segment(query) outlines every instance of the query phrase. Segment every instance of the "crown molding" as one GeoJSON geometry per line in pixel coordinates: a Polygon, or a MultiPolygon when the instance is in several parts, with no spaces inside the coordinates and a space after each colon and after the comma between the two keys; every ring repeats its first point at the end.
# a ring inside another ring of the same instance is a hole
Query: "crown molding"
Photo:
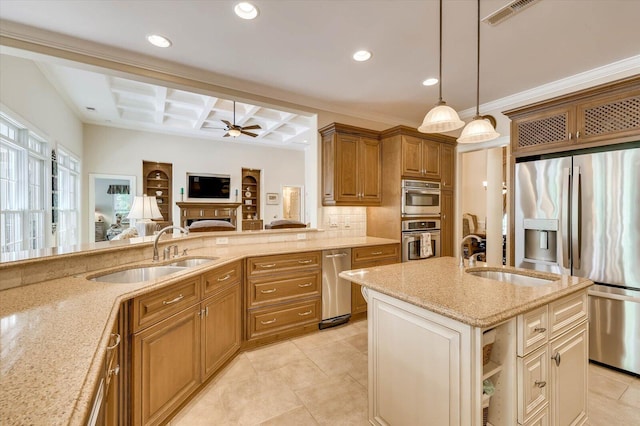
{"type": "MultiPolygon", "coordinates": [[[[640,55],[636,55],[631,57],[580,73],[549,83],[492,101],[480,105],[480,110],[486,112],[503,111],[564,94],[594,85],[608,82],[636,74],[640,74],[640,55]]],[[[458,112],[461,118],[472,118],[475,114],[475,107],[458,112]]]]}

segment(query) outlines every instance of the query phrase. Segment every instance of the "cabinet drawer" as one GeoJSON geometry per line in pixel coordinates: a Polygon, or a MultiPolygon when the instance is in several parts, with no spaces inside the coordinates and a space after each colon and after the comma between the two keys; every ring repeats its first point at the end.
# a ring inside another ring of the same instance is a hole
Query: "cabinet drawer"
{"type": "Polygon", "coordinates": [[[133,301],[133,331],[136,332],[163,319],[168,317],[184,308],[196,303],[200,300],[200,277],[194,277],[194,278],[171,285],[164,289],[159,290],[147,295],[136,297],[133,301]]]}
{"type": "Polygon", "coordinates": [[[549,304],[549,320],[551,333],[548,339],[552,339],[573,327],[588,317],[587,293],[583,291],[555,301],[549,304]]]}
{"type": "Polygon", "coordinates": [[[518,316],[517,319],[517,351],[518,356],[524,356],[544,344],[548,341],[548,318],[547,305],[518,316]]]}
{"type": "Polygon", "coordinates": [[[362,247],[352,248],[352,264],[354,268],[359,266],[355,266],[359,262],[365,262],[374,261],[382,259],[392,259],[397,263],[399,260],[400,249],[399,244],[390,244],[386,245],[362,247]]]}
{"type": "Polygon", "coordinates": [[[546,345],[523,358],[518,358],[518,374],[520,385],[518,388],[518,422],[522,424],[528,422],[535,413],[542,407],[548,404],[550,384],[549,383],[549,355],[548,348],[546,345]]]}
{"type": "Polygon", "coordinates": [[[228,284],[240,280],[242,273],[242,265],[241,260],[228,265],[222,266],[204,274],[203,275],[203,298],[207,297],[228,284]]]}
{"type": "Polygon", "coordinates": [[[312,323],[317,323],[320,321],[321,309],[321,302],[319,297],[308,301],[281,305],[274,307],[249,311],[248,316],[248,338],[250,339],[312,323]]]}
{"type": "Polygon", "coordinates": [[[275,272],[290,271],[311,268],[320,268],[321,262],[321,252],[306,252],[304,253],[291,254],[256,257],[247,259],[247,272],[248,276],[254,276],[262,274],[267,274],[275,272]]]}
{"type": "Polygon", "coordinates": [[[309,274],[296,274],[296,277],[274,277],[249,280],[249,302],[250,306],[255,306],[268,303],[272,303],[298,297],[305,296],[320,295],[321,272],[317,271],[309,274]]]}

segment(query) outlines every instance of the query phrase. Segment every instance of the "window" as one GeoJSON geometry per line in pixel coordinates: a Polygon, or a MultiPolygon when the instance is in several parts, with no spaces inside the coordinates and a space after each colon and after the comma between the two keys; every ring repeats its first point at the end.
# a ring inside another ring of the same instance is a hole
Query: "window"
{"type": "Polygon", "coordinates": [[[0,239],[2,252],[13,252],[23,250],[44,248],[46,244],[47,184],[47,160],[48,144],[25,127],[0,112],[0,239]]]}
{"type": "Polygon", "coordinates": [[[63,246],[79,244],[79,224],[79,172],[80,164],[79,160],[63,148],[59,146],[57,152],[57,190],[52,190],[53,199],[52,203],[55,212],[57,212],[57,246],[63,246]]]}

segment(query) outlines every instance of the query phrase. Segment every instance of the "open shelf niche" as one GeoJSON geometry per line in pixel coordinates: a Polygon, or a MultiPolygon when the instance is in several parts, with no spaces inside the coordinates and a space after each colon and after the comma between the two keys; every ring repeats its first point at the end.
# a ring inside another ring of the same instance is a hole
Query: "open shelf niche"
{"type": "Polygon", "coordinates": [[[260,181],[261,171],[257,169],[242,168],[241,194],[242,198],[242,230],[259,230],[263,229],[263,222],[260,215],[260,181]]]}
{"type": "Polygon", "coordinates": [[[172,219],[172,163],[163,163],[143,160],[143,192],[148,196],[155,197],[160,211],[163,217],[163,220],[153,220],[159,224],[160,228],[173,224],[172,219]]]}

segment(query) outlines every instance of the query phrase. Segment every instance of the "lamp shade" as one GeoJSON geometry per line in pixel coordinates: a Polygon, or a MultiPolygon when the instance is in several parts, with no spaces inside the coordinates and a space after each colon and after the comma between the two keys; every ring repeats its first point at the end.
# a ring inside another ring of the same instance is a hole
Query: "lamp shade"
{"type": "Polygon", "coordinates": [[[127,217],[128,218],[137,220],[162,219],[163,217],[160,211],[155,197],[150,197],[146,195],[141,196],[136,196],[133,203],[132,207],[127,217]]]}
{"type": "Polygon", "coordinates": [[[495,131],[495,130],[491,123],[486,119],[476,116],[473,120],[466,125],[457,141],[459,143],[477,143],[489,141],[495,139],[501,135],[495,131]]]}
{"type": "Polygon", "coordinates": [[[128,194],[130,193],[130,189],[129,185],[109,185],[107,192],[107,194],[128,194]]]}
{"type": "Polygon", "coordinates": [[[437,133],[453,131],[464,126],[464,121],[461,121],[456,111],[452,108],[448,106],[443,102],[441,102],[429,111],[426,115],[422,124],[417,130],[423,133],[437,133]]]}

